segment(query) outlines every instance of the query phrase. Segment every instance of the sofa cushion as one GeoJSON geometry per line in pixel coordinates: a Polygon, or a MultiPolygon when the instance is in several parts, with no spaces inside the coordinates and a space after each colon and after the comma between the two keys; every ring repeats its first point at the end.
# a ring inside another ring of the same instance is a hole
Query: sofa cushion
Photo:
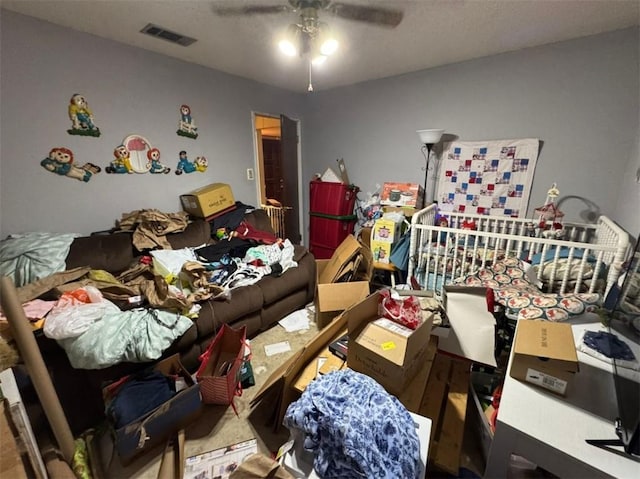
{"type": "Polygon", "coordinates": [[[224,300],[210,300],[203,302],[197,319],[195,320],[199,338],[206,337],[215,333],[224,322],[230,324],[238,319],[251,313],[260,311],[263,304],[263,297],[259,287],[256,284],[237,288],[231,290],[231,299],[226,301],[224,300]]]}
{"type": "Polygon", "coordinates": [[[262,292],[264,299],[264,304],[268,305],[300,289],[306,289],[309,282],[309,274],[306,268],[299,266],[294,268],[290,268],[280,276],[269,276],[262,278],[258,284],[262,292]]]}
{"type": "Polygon", "coordinates": [[[70,250],[65,261],[67,270],[83,266],[89,266],[93,269],[105,270],[115,274],[124,271],[131,265],[134,260],[134,249],[132,243],[132,233],[128,232],[120,232],[111,234],[95,234],[88,236],[75,238],[70,246],[70,250]]]}
{"type": "Polygon", "coordinates": [[[188,224],[184,231],[180,232],[167,234],[166,237],[169,243],[174,250],[190,247],[197,247],[211,242],[211,233],[210,224],[204,220],[200,219],[196,219],[188,224]]]}

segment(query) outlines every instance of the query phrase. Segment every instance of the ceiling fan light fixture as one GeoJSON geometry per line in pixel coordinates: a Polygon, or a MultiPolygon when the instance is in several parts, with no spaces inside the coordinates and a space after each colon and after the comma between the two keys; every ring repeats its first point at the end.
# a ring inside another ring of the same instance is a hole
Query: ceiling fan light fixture
{"type": "Polygon", "coordinates": [[[280,51],[284,54],[291,57],[296,56],[298,52],[296,46],[288,39],[282,39],[278,44],[280,51]]]}
{"type": "Polygon", "coordinates": [[[320,51],[322,55],[329,56],[337,51],[339,45],[337,40],[331,37],[329,37],[323,41],[320,47],[320,51]]]}
{"type": "Polygon", "coordinates": [[[320,54],[319,55],[315,55],[311,61],[312,65],[315,66],[319,66],[325,63],[328,57],[326,55],[320,54]]]}
{"type": "Polygon", "coordinates": [[[288,56],[297,56],[299,49],[299,39],[300,34],[298,26],[294,24],[290,24],[287,28],[286,32],[278,44],[279,48],[281,52],[288,56]]]}

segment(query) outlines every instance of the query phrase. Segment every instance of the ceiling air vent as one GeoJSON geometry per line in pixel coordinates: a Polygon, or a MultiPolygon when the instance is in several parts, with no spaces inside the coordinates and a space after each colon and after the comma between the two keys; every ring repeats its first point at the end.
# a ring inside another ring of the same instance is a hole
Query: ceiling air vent
{"type": "Polygon", "coordinates": [[[188,46],[195,42],[196,39],[170,31],[164,28],[150,23],[145,26],[141,31],[141,32],[157,38],[159,38],[178,44],[182,46],[188,46]]]}

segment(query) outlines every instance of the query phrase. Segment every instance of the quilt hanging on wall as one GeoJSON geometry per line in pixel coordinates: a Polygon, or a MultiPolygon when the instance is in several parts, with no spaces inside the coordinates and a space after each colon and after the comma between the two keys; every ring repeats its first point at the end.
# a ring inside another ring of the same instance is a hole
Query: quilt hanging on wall
{"type": "Polygon", "coordinates": [[[439,170],[439,179],[436,199],[441,210],[476,214],[515,217],[525,217],[539,149],[539,139],[511,139],[513,140],[457,141],[446,144],[439,170]]]}

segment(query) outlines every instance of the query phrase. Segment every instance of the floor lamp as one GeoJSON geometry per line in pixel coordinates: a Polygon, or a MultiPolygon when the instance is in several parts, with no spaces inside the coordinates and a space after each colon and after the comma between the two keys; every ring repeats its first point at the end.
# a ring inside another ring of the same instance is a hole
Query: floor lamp
{"type": "Polygon", "coordinates": [[[421,149],[426,160],[425,174],[422,201],[423,203],[422,208],[426,207],[427,178],[428,174],[430,157],[431,151],[434,145],[439,142],[444,132],[444,129],[425,129],[423,130],[417,130],[417,132],[423,145],[421,149]]]}

